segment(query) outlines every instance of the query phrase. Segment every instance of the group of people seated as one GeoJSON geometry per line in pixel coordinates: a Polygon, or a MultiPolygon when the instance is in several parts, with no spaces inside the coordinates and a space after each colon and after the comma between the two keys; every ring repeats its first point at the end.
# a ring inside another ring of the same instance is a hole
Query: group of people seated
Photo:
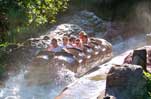
{"type": "Polygon", "coordinates": [[[51,41],[51,43],[47,49],[47,51],[56,52],[60,52],[64,49],[69,48],[76,48],[82,50],[83,50],[84,46],[84,45],[88,45],[89,43],[89,39],[87,34],[83,31],[82,30],[79,34],[79,36],[77,37],[71,35],[70,37],[68,36],[63,36],[61,44],[59,44],[57,39],[55,38],[54,37],[51,41]]]}

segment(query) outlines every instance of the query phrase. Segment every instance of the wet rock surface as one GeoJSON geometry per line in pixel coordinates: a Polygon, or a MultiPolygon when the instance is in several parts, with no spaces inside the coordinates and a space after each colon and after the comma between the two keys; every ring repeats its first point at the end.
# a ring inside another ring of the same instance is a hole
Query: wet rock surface
{"type": "Polygon", "coordinates": [[[95,71],[84,76],[79,80],[77,82],[70,84],[72,85],[67,86],[66,90],[64,90],[55,98],[58,99],[70,99],[72,95],[75,99],[80,95],[80,99],[85,99],[86,96],[89,99],[93,97],[95,99],[102,99],[106,97],[110,97],[110,99],[143,99],[143,95],[144,95],[146,91],[145,87],[146,81],[143,75],[143,70],[141,66],[128,64],[124,64],[123,65],[125,57],[132,51],[128,51],[114,58],[110,61],[104,64],[99,66],[95,71]],[[95,89],[94,93],[96,92],[97,94],[92,94],[94,95],[90,96],[88,95],[92,93],[88,91],[90,89],[88,88],[87,90],[83,90],[77,89],[86,86],[90,86],[84,83],[79,86],[81,87],[76,87],[78,84],[78,82],[84,82],[86,78],[90,80],[91,83],[95,82],[98,83],[105,80],[105,83],[102,83],[101,87],[100,85],[101,90],[100,90],[96,88],[95,89]],[[87,95],[81,94],[80,93],[87,93],[87,95]],[[78,91],[79,93],[77,93],[78,91]]]}
{"type": "Polygon", "coordinates": [[[75,24],[81,27],[82,29],[83,30],[90,35],[91,35],[95,36],[96,34],[99,35],[99,34],[102,35],[103,35],[102,32],[104,31],[105,27],[105,21],[102,20],[102,19],[95,15],[95,13],[85,10],[84,10],[82,11],[81,11],[72,15],[73,16],[68,16],[62,19],[63,24],[64,23],[75,24]]]}
{"type": "Polygon", "coordinates": [[[143,76],[143,71],[141,67],[141,66],[127,64],[123,64],[125,65],[119,66],[113,65],[110,70],[107,76],[106,89],[106,95],[109,96],[107,95],[111,96],[109,95],[116,97],[115,99],[143,99],[143,96],[145,93],[146,92],[144,88],[146,83],[145,78],[143,76]]]}
{"type": "MultiPolygon", "coordinates": [[[[94,98],[92,99],[97,99],[97,98],[100,94],[101,92],[101,96],[100,97],[103,97],[105,94],[106,82],[105,78],[106,80],[106,74],[107,74],[110,67],[105,66],[103,67],[100,66],[96,71],[82,77],[76,81],[66,87],[65,88],[55,99],[89,99],[94,98]]],[[[104,98],[100,98],[102,99],[104,98]]]]}

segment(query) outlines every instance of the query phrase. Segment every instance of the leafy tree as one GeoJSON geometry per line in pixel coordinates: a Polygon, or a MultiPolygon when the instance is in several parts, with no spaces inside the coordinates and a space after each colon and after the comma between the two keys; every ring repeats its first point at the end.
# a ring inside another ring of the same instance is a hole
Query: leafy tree
{"type": "Polygon", "coordinates": [[[147,81],[146,85],[145,89],[146,87],[147,92],[144,96],[144,99],[151,99],[151,73],[145,72],[144,71],[144,76],[147,81]]]}
{"type": "Polygon", "coordinates": [[[55,21],[55,17],[60,11],[64,11],[67,7],[67,3],[68,4],[67,2],[70,0],[18,0],[20,1],[19,4],[20,5],[24,7],[24,8],[28,10],[26,12],[29,20],[28,21],[29,25],[35,23],[38,25],[41,24],[48,23],[46,22],[51,23],[55,21]]]}
{"type": "Polygon", "coordinates": [[[52,23],[56,22],[56,16],[59,12],[64,11],[67,9],[68,3],[69,0],[0,0],[0,37],[3,41],[5,40],[10,41],[8,40],[14,41],[17,34],[28,30],[30,26],[31,27],[37,28],[40,24],[41,25],[48,23],[52,23]],[[5,38],[10,37],[7,39],[5,38]]]}

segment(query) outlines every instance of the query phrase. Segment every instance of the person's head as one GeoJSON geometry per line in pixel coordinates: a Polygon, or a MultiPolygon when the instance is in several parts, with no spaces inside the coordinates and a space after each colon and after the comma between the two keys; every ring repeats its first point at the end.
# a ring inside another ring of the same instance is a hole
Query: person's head
{"type": "Polygon", "coordinates": [[[86,35],[84,35],[82,39],[83,44],[84,43],[87,43],[88,41],[88,36],[86,35]]]}
{"type": "Polygon", "coordinates": [[[65,45],[68,44],[68,40],[69,40],[67,36],[64,36],[62,40],[63,40],[63,44],[65,45]]]}
{"type": "Polygon", "coordinates": [[[69,43],[73,43],[71,44],[75,43],[76,37],[72,36],[69,38],[69,43]]]}
{"type": "Polygon", "coordinates": [[[58,45],[57,39],[53,38],[51,41],[51,43],[53,47],[57,47],[58,45]]]}
{"type": "Polygon", "coordinates": [[[80,39],[77,38],[75,41],[75,44],[78,45],[80,44],[80,39]]]}
{"type": "Polygon", "coordinates": [[[79,34],[79,38],[82,39],[84,35],[87,35],[84,31],[80,31],[79,34]]]}

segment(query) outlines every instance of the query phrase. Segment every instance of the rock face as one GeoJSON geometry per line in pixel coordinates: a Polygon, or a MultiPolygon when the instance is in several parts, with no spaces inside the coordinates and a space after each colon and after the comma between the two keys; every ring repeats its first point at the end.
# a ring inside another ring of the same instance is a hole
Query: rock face
{"type": "Polygon", "coordinates": [[[90,36],[94,36],[98,37],[99,35],[99,37],[103,36],[103,31],[105,31],[106,27],[105,23],[102,19],[98,17],[92,12],[91,12],[84,10],[85,11],[81,11],[72,15],[70,15],[61,19],[61,23],[65,23],[63,24],[62,24],[55,26],[52,28],[50,30],[47,34],[47,36],[48,34],[50,38],[55,37],[59,38],[63,36],[64,35],[71,35],[71,34],[75,35],[79,33],[80,31],[84,31],[90,36]]]}
{"type": "Polygon", "coordinates": [[[141,67],[141,66],[126,64],[125,64],[121,66],[113,65],[109,72],[107,76],[106,91],[106,96],[113,96],[117,98],[115,99],[143,99],[143,96],[145,92],[145,89],[144,88],[146,83],[144,78],[143,77],[143,71],[141,67]]]}
{"type": "MultiPolygon", "coordinates": [[[[124,60],[124,57],[126,57],[122,55],[114,58],[109,62],[105,64],[98,66],[98,69],[82,77],[78,80],[70,85],[66,87],[66,89],[61,92],[55,99],[86,99],[85,97],[89,97],[87,99],[127,99],[144,99],[143,96],[146,92],[145,89],[146,81],[143,76],[143,70],[141,66],[128,64],[121,64],[120,61],[124,60]],[[92,85],[90,85],[87,83],[80,83],[79,85],[79,82],[87,82],[85,78],[92,80],[90,82],[92,85]],[[94,86],[98,84],[97,83],[101,85],[99,87],[98,85],[96,89],[94,86]],[[119,65],[114,65],[112,64],[117,64],[117,59],[119,63],[119,65]],[[91,96],[95,91],[96,93],[96,94],[91,96]],[[100,83],[101,81],[105,81],[104,83],[100,83]],[[84,88],[86,89],[83,89],[83,86],[87,86],[85,87],[84,88]],[[93,83],[96,82],[94,85],[91,83],[93,83]],[[93,88],[92,90],[91,87],[92,86],[93,86],[93,88]],[[86,87],[88,88],[87,90],[86,87]],[[91,88],[91,91],[88,90],[90,90],[91,88]],[[83,94],[84,93],[86,94],[83,94]]],[[[125,54],[127,54],[126,52],[125,54]]]]}
{"type": "Polygon", "coordinates": [[[139,65],[143,67],[143,71],[144,69],[147,73],[147,66],[146,68],[147,64],[147,53],[146,49],[142,49],[140,50],[134,50],[133,53],[132,60],[132,64],[139,65]]]}
{"type": "Polygon", "coordinates": [[[69,23],[71,23],[79,25],[81,27],[89,34],[99,32],[102,28],[103,30],[104,21],[100,18],[96,16],[93,12],[89,12],[85,10],[83,11],[82,11],[78,14],[73,16],[73,20],[70,20],[69,23]]]}
{"type": "Polygon", "coordinates": [[[150,72],[151,72],[151,46],[145,46],[134,50],[133,52],[133,50],[127,53],[127,56],[125,53],[126,56],[124,60],[124,63],[133,64],[141,65],[145,71],[150,72]]]}
{"type": "Polygon", "coordinates": [[[103,99],[104,94],[105,92],[106,80],[106,76],[108,71],[110,67],[101,65],[101,66],[97,68],[99,69],[95,71],[82,77],[76,81],[66,87],[65,88],[55,99],[99,99],[103,99]],[[101,97],[97,98],[98,96],[99,94],[100,96],[101,97]]]}
{"type": "Polygon", "coordinates": [[[126,24],[121,23],[111,22],[107,22],[106,25],[106,31],[103,37],[106,39],[115,43],[115,41],[119,41],[123,40],[124,36],[124,35],[123,31],[124,33],[123,29],[125,28],[124,25],[126,24]]]}

